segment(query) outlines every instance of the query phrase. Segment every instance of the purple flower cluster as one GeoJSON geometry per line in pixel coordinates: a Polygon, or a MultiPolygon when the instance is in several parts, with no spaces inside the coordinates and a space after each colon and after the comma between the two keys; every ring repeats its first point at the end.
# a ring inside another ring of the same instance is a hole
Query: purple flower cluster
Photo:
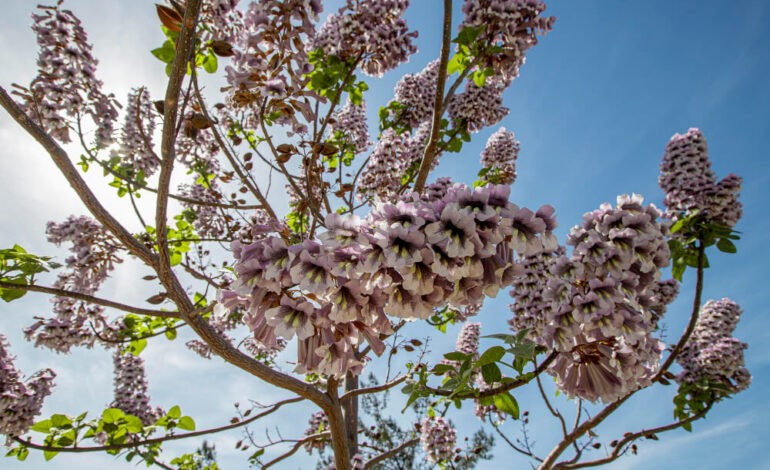
{"type": "Polygon", "coordinates": [[[368,162],[361,175],[358,185],[358,194],[361,198],[374,196],[384,201],[394,200],[402,185],[401,179],[406,169],[406,160],[404,156],[408,134],[398,134],[392,129],[386,129],[382,134],[370,156],[368,162]]]}
{"type": "Polygon", "coordinates": [[[363,101],[360,106],[353,104],[349,99],[344,106],[333,114],[333,120],[329,126],[329,130],[332,135],[338,132],[341,133],[342,139],[350,145],[356,155],[368,149],[370,145],[368,126],[366,121],[365,106],[363,101]]]}
{"type": "Polygon", "coordinates": [[[204,0],[202,3],[199,18],[199,23],[207,26],[201,30],[201,38],[204,42],[211,40],[219,40],[231,43],[236,41],[243,29],[243,14],[237,7],[240,0],[204,0]]]}
{"type": "MultiPolygon", "coordinates": [[[[322,411],[318,411],[311,415],[308,421],[308,427],[305,431],[304,436],[310,436],[329,430],[329,422],[326,414],[322,411]]],[[[328,439],[315,439],[307,441],[303,444],[305,450],[309,453],[316,449],[322,449],[328,445],[329,441],[328,439]]]]}
{"type": "Polygon", "coordinates": [[[160,407],[152,408],[150,404],[150,400],[143,359],[130,353],[124,354],[118,349],[113,356],[114,370],[114,400],[110,406],[121,410],[126,413],[138,417],[145,426],[152,424],[165,413],[160,407]]]}
{"type": "Polygon", "coordinates": [[[720,384],[733,393],[746,389],[751,384],[751,375],[745,367],[743,352],[748,346],[731,336],[740,318],[741,310],[738,304],[729,299],[725,298],[717,301],[710,300],[702,307],[694,330],[685,347],[677,359],[683,370],[676,379],[680,382],[694,383],[706,379],[711,385],[720,384]]]}
{"type": "Polygon", "coordinates": [[[666,216],[675,219],[696,211],[705,215],[711,221],[730,227],[734,226],[742,215],[742,204],[737,200],[743,179],[731,173],[717,183],[716,174],[712,171],[705,137],[698,129],[692,128],[685,134],[675,134],[667,144],[662,160],[659,178],[659,184],[665,193],[664,205],[667,207],[666,216]]]}
{"type": "Polygon", "coordinates": [[[482,66],[492,67],[496,74],[511,80],[518,76],[520,67],[525,61],[526,51],[538,43],[537,36],[551,31],[555,17],[539,17],[546,8],[545,3],[537,0],[465,0],[462,9],[465,16],[460,26],[461,30],[468,27],[481,29],[478,42],[487,43],[497,48],[496,52],[489,54],[482,66]]]}
{"type": "Polygon", "coordinates": [[[502,105],[503,101],[502,95],[505,89],[510,85],[511,81],[498,77],[489,77],[483,86],[479,87],[472,81],[467,82],[463,93],[452,97],[447,108],[448,115],[455,121],[457,126],[466,128],[469,132],[477,132],[485,127],[494,125],[501,121],[508,113],[509,109],[502,105]]]}
{"type": "Polygon", "coordinates": [[[515,162],[518,156],[520,146],[519,142],[515,140],[514,134],[503,127],[491,135],[487,142],[485,149],[481,154],[481,161],[483,168],[488,169],[484,179],[499,184],[510,184],[514,183],[516,176],[515,162]]]}
{"type": "Polygon", "coordinates": [[[96,126],[95,141],[97,147],[104,148],[112,142],[113,129],[118,113],[113,95],[105,95],[101,90],[102,82],[94,78],[98,61],[92,56],[92,48],[78,18],[69,10],[61,10],[58,4],[54,6],[40,6],[41,14],[32,14],[33,22],[32,29],[36,34],[40,49],[37,62],[38,74],[28,89],[21,93],[28,113],[53,137],[65,143],[70,142],[70,124],[66,118],[79,119],[83,116],[90,116],[96,126]]]}
{"type": "Polygon", "coordinates": [[[460,185],[448,187],[442,200],[423,201],[415,194],[413,200],[378,204],[366,219],[329,213],[325,222],[327,232],[293,245],[278,237],[266,237],[248,245],[233,242],[237,278],[229,295],[219,295],[227,308],[244,308],[246,321],[258,341],[269,348],[275,346],[278,337],[299,339],[299,359],[295,371],[302,373],[318,372],[339,377],[348,372],[359,373],[363,367],[362,359],[356,356],[355,348],[367,341],[375,354],[381,354],[385,347],[379,335],[391,333],[390,315],[405,319],[428,318],[436,308],[450,306],[457,309],[481,303],[485,296],[495,296],[501,287],[508,286],[518,269],[513,256],[539,251],[550,244],[555,223],[552,208],[546,206],[536,213],[508,202],[510,187],[491,185],[475,189],[460,185]]]}
{"type": "Polygon", "coordinates": [[[460,332],[458,335],[456,342],[455,350],[463,353],[467,355],[476,356],[478,355],[479,340],[481,324],[479,323],[465,323],[462,327],[460,332]]]}
{"type": "Polygon", "coordinates": [[[245,108],[248,112],[243,121],[262,120],[262,105],[266,105],[265,114],[276,112],[279,116],[274,122],[292,127],[292,133],[305,133],[308,127],[298,119],[300,114],[307,121],[312,121],[314,117],[312,109],[305,99],[287,99],[295,96],[300,97],[312,93],[304,91],[307,79],[303,76],[312,70],[305,48],[306,39],[315,34],[315,22],[322,10],[321,2],[317,0],[266,0],[259,2],[251,2],[249,8],[243,16],[243,27],[234,46],[232,65],[225,68],[231,93],[230,98],[231,104],[238,108],[245,108]]]}
{"type": "Polygon", "coordinates": [[[423,122],[431,118],[435,102],[435,98],[437,86],[439,61],[435,60],[430,63],[420,72],[416,74],[407,74],[402,77],[396,85],[394,93],[395,95],[394,100],[404,107],[399,117],[407,124],[411,127],[416,128],[423,122]]]}
{"type": "Polygon", "coordinates": [[[445,461],[452,458],[455,452],[456,438],[456,431],[446,419],[440,416],[436,417],[425,416],[420,423],[420,441],[428,461],[434,463],[445,461]]]}
{"type": "Polygon", "coordinates": [[[197,114],[191,112],[186,115],[182,124],[183,131],[177,135],[175,142],[175,153],[176,159],[197,175],[201,175],[216,173],[220,167],[219,162],[217,158],[220,152],[220,148],[211,130],[209,129],[199,129],[193,124],[197,114]]]}
{"type": "Polygon", "coordinates": [[[509,306],[513,313],[509,323],[514,331],[528,330],[528,338],[545,346],[546,328],[552,316],[552,300],[547,297],[546,293],[548,282],[553,276],[550,271],[558,259],[564,256],[565,251],[563,247],[559,247],[555,250],[545,251],[524,257],[521,261],[522,273],[514,278],[510,295],[516,301],[509,306]]]}
{"type": "Polygon", "coordinates": [[[657,366],[664,344],[652,336],[658,321],[652,307],[661,312],[661,301],[670,299],[660,295],[660,269],[668,265],[669,253],[665,237],[667,230],[658,220],[660,213],[653,205],[644,206],[641,196],[619,196],[616,207],[604,203],[599,209],[584,215],[584,223],[571,229],[568,242],[573,248],[571,256],[553,256],[548,251],[533,259],[526,273],[516,281],[514,312],[516,316],[512,322],[513,326],[529,328],[533,340],[559,353],[548,372],[556,376],[557,386],[570,396],[578,396],[588,400],[609,402],[648,383],[657,366]],[[543,291],[543,281],[534,271],[548,267],[550,274],[543,291]]]}
{"type": "Polygon", "coordinates": [[[147,88],[141,87],[132,90],[128,96],[124,123],[118,139],[119,149],[114,152],[121,160],[121,166],[129,171],[132,176],[136,176],[141,172],[144,177],[150,177],[155,173],[160,165],[160,160],[153,150],[153,136],[156,126],[156,114],[153,110],[153,106],[147,88]]]}
{"type": "Polygon", "coordinates": [[[361,70],[368,75],[378,77],[401,64],[407,62],[411,54],[415,53],[417,49],[412,42],[418,32],[410,31],[402,16],[409,5],[409,0],[371,0],[367,1],[347,0],[346,4],[337,13],[330,16],[309,43],[308,50],[321,49],[326,55],[339,57],[344,60],[361,60],[361,70]]]}
{"type": "MultiPolygon", "coordinates": [[[[66,242],[73,243],[70,252],[74,254],[64,261],[68,271],[59,275],[54,287],[92,296],[106,280],[115,263],[122,262],[117,255],[119,244],[110,233],[95,221],[85,216],[70,216],[67,220],[59,224],[49,222],[47,228],[48,240],[56,245],[66,242]]],[[[24,331],[27,339],[34,339],[36,346],[45,346],[57,352],[67,353],[72,346],[84,345],[91,348],[97,339],[95,331],[104,336],[110,336],[118,329],[117,325],[109,323],[103,307],[68,297],[56,296],[53,300],[55,317],[50,319],[41,319],[24,331]]]]}
{"type": "MultiPolygon", "coordinates": [[[[227,226],[226,214],[218,207],[211,205],[197,204],[185,201],[181,201],[183,206],[192,210],[196,217],[192,224],[197,234],[204,237],[218,238],[226,234],[227,226]]],[[[208,187],[195,183],[191,185],[180,185],[179,190],[180,195],[204,203],[218,203],[222,200],[222,196],[218,189],[216,180],[208,181],[208,187]]]]}
{"type": "Polygon", "coordinates": [[[56,374],[51,369],[44,369],[37,372],[25,382],[22,381],[22,374],[13,364],[14,357],[7,351],[8,346],[6,337],[0,333],[0,434],[4,434],[9,438],[23,435],[27,432],[34,422],[35,417],[40,414],[44,398],[50,394],[53,387],[53,380],[56,374]]]}
{"type": "MultiPolygon", "coordinates": [[[[411,133],[398,134],[392,129],[386,129],[381,136],[361,174],[361,178],[358,185],[358,199],[370,198],[372,202],[375,198],[381,201],[395,202],[398,198],[399,192],[403,189],[402,179],[407,172],[416,170],[421,159],[429,136],[429,123],[425,122],[411,133]]],[[[438,164],[439,158],[439,154],[432,162],[432,169],[438,164]]]]}

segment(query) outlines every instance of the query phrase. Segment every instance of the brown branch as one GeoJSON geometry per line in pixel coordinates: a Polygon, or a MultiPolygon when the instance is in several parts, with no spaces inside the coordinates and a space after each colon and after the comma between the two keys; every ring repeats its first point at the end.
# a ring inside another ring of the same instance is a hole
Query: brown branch
{"type": "Polygon", "coordinates": [[[512,449],[521,454],[534,459],[541,463],[542,459],[536,455],[530,450],[523,449],[514,443],[500,430],[498,425],[492,422],[492,426],[498,434],[512,449]]]}
{"type": "Polygon", "coordinates": [[[137,447],[147,445],[217,433],[244,426],[253,422],[276,411],[284,405],[301,401],[304,399],[300,397],[293,397],[276,403],[267,410],[245,420],[238,422],[214,428],[186,433],[142,440],[128,443],[100,446],[78,447],[57,447],[34,443],[30,440],[26,441],[18,437],[12,437],[15,441],[25,446],[38,450],[71,453],[81,453],[102,451],[117,450],[137,447]]]}
{"type": "Polygon", "coordinates": [[[408,448],[418,443],[420,439],[418,438],[413,438],[403,442],[397,446],[376,456],[365,462],[364,467],[365,470],[373,467],[379,463],[384,461],[394,456],[408,448]]]}
{"type": "Polygon", "coordinates": [[[347,436],[347,428],[345,420],[340,404],[338,393],[339,381],[333,377],[329,377],[327,384],[327,395],[329,402],[326,406],[322,407],[328,419],[331,436],[331,443],[333,450],[335,463],[335,467],[339,470],[351,470],[351,461],[352,455],[350,454],[347,436]]]}
{"type": "Polygon", "coordinates": [[[117,309],[124,311],[141,315],[165,318],[179,318],[178,312],[171,312],[135,307],[117,302],[67,290],[37,285],[24,285],[16,284],[0,280],[0,287],[10,289],[20,289],[28,291],[44,293],[63,297],[67,297],[83,301],[94,304],[117,309]]]}
{"type": "Polygon", "coordinates": [[[387,390],[400,384],[405,381],[408,377],[407,375],[403,375],[395,379],[386,383],[374,386],[350,390],[343,394],[340,398],[340,402],[344,403],[346,401],[351,398],[359,396],[359,395],[376,393],[387,390]]]}
{"type": "Polygon", "coordinates": [[[659,370],[653,379],[653,382],[660,378],[668,369],[687,343],[695,328],[699,316],[704,282],[705,247],[702,241],[698,241],[698,251],[695,292],[689,324],[677,344],[659,370]]]}
{"type": "Polygon", "coordinates": [[[706,415],[713,405],[709,404],[705,409],[700,412],[685,419],[666,425],[654,428],[642,430],[635,433],[629,433],[625,434],[623,439],[619,440],[615,446],[612,453],[608,456],[600,459],[580,463],[564,464],[556,464],[553,469],[572,469],[583,468],[607,464],[615,460],[626,452],[622,449],[632,442],[640,438],[652,436],[664,432],[676,429],[684,425],[702,418],[706,415]]]}
{"type": "Polygon", "coordinates": [[[446,82],[448,60],[451,43],[452,0],[444,0],[444,10],[443,29],[442,46],[438,71],[437,86],[433,112],[431,133],[421,161],[416,181],[414,187],[414,191],[420,193],[424,186],[431,168],[436,152],[436,147],[439,135],[443,104],[444,90],[446,82]]]}
{"type": "Polygon", "coordinates": [[[329,431],[323,432],[312,435],[299,440],[294,444],[290,450],[283,454],[268,462],[262,466],[262,470],[264,470],[284,460],[292,455],[297,452],[302,445],[309,441],[315,440],[329,436],[329,431]]]}
{"type": "Polygon", "coordinates": [[[0,104],[22,128],[40,144],[47,152],[58,168],[84,204],[95,218],[106,228],[134,255],[150,266],[154,265],[157,260],[156,256],[138,240],[114,217],[102,205],[82,178],[65,151],[47,134],[43,128],[29,118],[14,100],[8,94],[4,88],[0,87],[0,104]]]}

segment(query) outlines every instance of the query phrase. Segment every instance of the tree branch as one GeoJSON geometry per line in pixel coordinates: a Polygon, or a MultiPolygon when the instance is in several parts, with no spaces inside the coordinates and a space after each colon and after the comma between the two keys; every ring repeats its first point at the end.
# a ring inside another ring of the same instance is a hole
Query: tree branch
{"type": "Polygon", "coordinates": [[[131,313],[142,315],[165,318],[180,318],[178,312],[171,312],[147,309],[132,306],[68,290],[36,285],[20,285],[0,280],[0,287],[11,289],[20,289],[28,291],[44,293],[57,296],[72,298],[94,304],[117,309],[131,313]]]}
{"type": "Polygon", "coordinates": [[[619,440],[615,446],[612,453],[607,457],[586,462],[569,464],[557,464],[553,469],[572,469],[583,468],[607,464],[615,460],[626,452],[622,449],[627,445],[636,440],[643,437],[647,437],[664,432],[676,429],[684,425],[700,419],[706,415],[712,406],[710,403],[705,409],[698,413],[685,419],[663,426],[644,430],[634,433],[629,433],[625,434],[623,439],[619,440]]]}
{"type": "Polygon", "coordinates": [[[403,375],[395,379],[386,383],[374,386],[362,388],[358,388],[353,390],[346,391],[340,398],[340,402],[344,403],[346,401],[351,398],[364,394],[369,394],[384,391],[396,386],[405,381],[408,376],[407,375],[403,375]]]}
{"type": "Polygon", "coordinates": [[[376,456],[365,462],[364,466],[364,470],[369,469],[373,467],[379,463],[384,461],[394,456],[419,442],[420,438],[413,438],[403,442],[397,446],[376,456]]]}
{"type": "Polygon", "coordinates": [[[415,192],[421,192],[424,186],[431,168],[436,152],[436,147],[439,135],[443,104],[444,90],[446,82],[448,61],[451,42],[452,0],[444,0],[444,11],[442,45],[438,71],[436,95],[433,110],[431,133],[421,161],[416,181],[414,187],[415,192]]]}
{"type": "Polygon", "coordinates": [[[100,446],[78,447],[58,447],[39,444],[24,440],[19,437],[13,437],[13,440],[23,445],[37,450],[61,452],[66,453],[81,453],[124,449],[137,447],[147,445],[217,433],[244,426],[253,422],[276,411],[284,405],[301,401],[305,399],[298,397],[293,397],[276,403],[267,410],[243,421],[214,428],[186,433],[142,440],[128,443],[100,446]]]}

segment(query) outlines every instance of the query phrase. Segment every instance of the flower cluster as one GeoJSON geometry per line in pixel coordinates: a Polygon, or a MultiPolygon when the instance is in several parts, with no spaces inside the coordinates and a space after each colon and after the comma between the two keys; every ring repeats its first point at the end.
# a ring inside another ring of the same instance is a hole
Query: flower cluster
{"type": "Polygon", "coordinates": [[[571,256],[552,256],[547,252],[532,260],[531,271],[549,267],[550,274],[545,291],[539,291],[534,282],[541,284],[543,280],[529,271],[515,283],[531,286],[523,290],[514,307],[516,317],[512,322],[514,326],[531,328],[530,335],[537,342],[559,353],[548,372],[556,376],[557,384],[565,393],[592,401],[600,400],[609,402],[648,383],[657,366],[664,344],[652,336],[658,319],[650,307],[654,305],[661,312],[660,302],[664,301],[660,294],[660,269],[668,265],[669,255],[665,228],[658,220],[660,213],[653,205],[644,206],[641,196],[619,196],[616,207],[604,203],[599,209],[584,215],[584,223],[572,229],[567,243],[574,248],[571,256]]]}
{"type": "Polygon", "coordinates": [[[434,417],[426,416],[420,423],[420,441],[423,449],[429,462],[437,463],[452,458],[455,452],[456,438],[456,431],[446,419],[442,417],[434,417]]]}
{"type": "Polygon", "coordinates": [[[494,125],[501,121],[508,113],[509,109],[502,105],[503,101],[502,95],[505,89],[510,85],[511,81],[498,77],[492,77],[487,79],[483,86],[478,86],[472,81],[467,82],[463,93],[452,97],[447,108],[448,115],[455,121],[457,126],[466,129],[471,132],[477,132],[485,127],[494,125]]]}
{"type": "Polygon", "coordinates": [[[742,179],[731,173],[717,183],[716,174],[712,171],[705,137],[698,129],[692,128],[685,134],[675,134],[667,144],[662,160],[659,184],[665,193],[664,203],[667,208],[666,216],[674,219],[696,211],[707,216],[708,220],[730,227],[734,226],[742,215],[742,205],[738,200],[742,179]]]}
{"type": "Polygon", "coordinates": [[[124,354],[118,349],[113,356],[114,370],[114,400],[110,406],[119,409],[124,412],[138,417],[144,425],[151,425],[165,413],[160,407],[151,408],[143,359],[130,353],[124,354]]]}
{"type": "Polygon", "coordinates": [[[54,6],[40,6],[41,14],[32,14],[33,22],[32,28],[36,35],[40,49],[37,62],[38,74],[28,88],[19,93],[24,99],[27,112],[53,137],[65,143],[70,142],[69,123],[65,117],[79,119],[83,116],[90,116],[96,126],[95,141],[97,147],[103,148],[111,144],[113,130],[118,113],[113,95],[105,95],[101,90],[102,82],[95,78],[95,72],[98,61],[92,56],[92,47],[87,41],[87,36],[78,18],[69,10],[61,10],[58,4],[54,6]]]}
{"type": "MultiPolygon", "coordinates": [[[[429,137],[429,123],[425,122],[410,134],[408,133],[398,134],[392,129],[386,129],[382,134],[368,161],[361,174],[361,178],[358,185],[358,198],[363,199],[370,198],[371,203],[376,199],[392,202],[396,200],[400,191],[404,189],[404,177],[412,174],[418,167],[429,137]]],[[[432,169],[438,164],[439,159],[437,154],[432,163],[432,169]]]]}
{"type": "MultiPolygon", "coordinates": [[[[88,295],[93,295],[107,279],[109,272],[114,269],[114,264],[122,261],[117,255],[119,244],[110,233],[95,221],[85,216],[70,216],[67,220],[59,224],[50,221],[47,227],[48,241],[57,244],[68,242],[73,243],[70,252],[74,254],[65,260],[68,271],[60,274],[53,287],[88,295]]],[[[40,320],[25,330],[25,334],[28,339],[34,339],[36,346],[45,346],[57,352],[67,353],[72,346],[83,345],[90,347],[98,340],[95,331],[104,336],[111,336],[119,327],[109,322],[104,312],[104,307],[77,300],[70,297],[58,296],[53,298],[55,318],[40,320]]]]}
{"type": "Polygon", "coordinates": [[[460,26],[461,30],[465,28],[477,28],[481,30],[478,41],[496,48],[495,52],[489,52],[482,66],[491,67],[495,73],[509,79],[517,77],[521,66],[525,61],[526,51],[538,43],[537,36],[551,31],[555,18],[538,16],[546,9],[545,3],[537,0],[465,0],[462,9],[465,16],[460,26]]]}
{"type": "Polygon", "coordinates": [[[481,154],[481,160],[482,166],[486,171],[484,177],[486,181],[492,182],[498,184],[511,184],[515,182],[516,176],[515,162],[518,156],[520,146],[519,142],[515,140],[514,134],[503,127],[491,135],[487,142],[485,149],[481,154]]]}
{"type": "Polygon", "coordinates": [[[327,56],[336,56],[346,61],[361,60],[361,70],[368,75],[378,77],[408,60],[410,55],[417,51],[412,42],[418,32],[410,31],[402,16],[409,5],[409,0],[372,0],[363,2],[355,0],[347,0],[346,4],[337,13],[330,16],[309,43],[308,50],[322,49],[327,56]]]}
{"type": "Polygon", "coordinates": [[[243,13],[237,8],[240,0],[204,0],[201,5],[199,23],[205,25],[201,32],[201,39],[204,41],[215,40],[224,41],[231,43],[237,40],[243,28],[243,13]]]}
{"type": "Polygon", "coordinates": [[[355,154],[363,152],[369,148],[370,144],[368,126],[366,120],[365,109],[365,103],[356,106],[349,99],[343,107],[334,113],[332,122],[330,123],[329,128],[331,134],[340,133],[343,141],[351,145],[355,154]]]}
{"type": "Polygon", "coordinates": [[[7,350],[8,346],[6,337],[0,333],[0,434],[4,434],[10,438],[22,435],[27,432],[32,425],[36,416],[40,414],[44,398],[50,394],[53,387],[53,380],[56,374],[51,369],[44,369],[36,373],[25,382],[22,382],[22,374],[13,364],[13,358],[7,350]]]}
{"type": "MultiPolygon", "coordinates": [[[[329,430],[329,422],[327,416],[323,411],[318,411],[311,415],[308,421],[308,427],[305,431],[304,436],[310,436],[329,430]]],[[[322,449],[329,443],[329,439],[315,439],[306,441],[303,445],[306,451],[311,454],[314,449],[322,449]]]]}
{"type": "Polygon", "coordinates": [[[355,348],[366,340],[376,355],[385,351],[379,335],[391,333],[391,324],[386,314],[405,319],[429,318],[434,308],[476,306],[487,296],[495,296],[501,287],[509,285],[517,269],[513,255],[539,251],[556,239],[550,234],[555,225],[552,208],[546,207],[536,213],[508,202],[509,187],[492,185],[474,189],[461,185],[448,187],[443,199],[424,201],[415,195],[412,200],[378,204],[366,219],[330,213],[325,220],[326,231],[313,239],[290,245],[280,237],[266,237],[248,245],[234,241],[237,280],[232,285],[234,295],[220,297],[227,308],[244,308],[246,321],[258,341],[269,348],[275,345],[278,337],[290,339],[297,335],[299,342],[299,358],[295,371],[302,373],[316,372],[340,377],[347,372],[358,373],[363,369],[363,360],[355,355],[355,348]]]}
{"type": "Polygon", "coordinates": [[[742,391],[750,385],[751,375],[745,367],[743,351],[747,348],[747,344],[741,342],[731,336],[740,318],[741,310],[738,304],[729,299],[725,298],[717,301],[710,300],[702,307],[692,334],[677,360],[684,370],[677,378],[678,382],[694,383],[706,380],[711,385],[719,384],[731,393],[742,391]]]}
{"type": "Polygon", "coordinates": [[[478,354],[480,331],[481,323],[465,323],[462,327],[460,332],[458,335],[456,342],[455,350],[471,356],[477,356],[478,354]]]}
{"type": "Polygon", "coordinates": [[[317,0],[266,0],[259,2],[251,2],[243,17],[243,28],[234,45],[232,65],[226,67],[227,80],[230,85],[230,104],[246,110],[245,121],[259,121],[266,115],[278,116],[273,120],[278,124],[291,126],[293,133],[305,133],[308,127],[297,118],[301,115],[307,122],[313,120],[313,112],[306,99],[294,99],[314,94],[304,89],[306,84],[304,76],[312,70],[305,48],[305,39],[315,35],[314,24],[322,10],[321,2],[317,0]]]}
{"type": "Polygon", "coordinates": [[[212,204],[220,203],[222,198],[215,180],[211,180],[206,186],[195,183],[191,185],[180,185],[179,190],[181,196],[200,202],[202,204],[198,204],[186,201],[182,201],[182,205],[186,208],[191,209],[191,213],[195,215],[195,219],[192,223],[196,233],[204,237],[218,238],[226,234],[227,226],[227,221],[221,209],[212,204]]]}
{"type": "Polygon", "coordinates": [[[153,110],[153,106],[147,88],[141,87],[132,90],[128,96],[124,123],[118,139],[119,149],[114,152],[121,160],[120,167],[126,170],[130,176],[138,179],[140,175],[144,177],[150,177],[155,173],[160,165],[160,160],[153,150],[153,136],[156,126],[156,114],[153,110]]]}
{"type": "Polygon", "coordinates": [[[420,72],[416,74],[406,74],[397,83],[394,93],[394,100],[403,107],[398,117],[406,124],[413,128],[418,127],[421,123],[430,119],[433,111],[437,86],[439,61],[435,60],[430,63],[420,72]]]}

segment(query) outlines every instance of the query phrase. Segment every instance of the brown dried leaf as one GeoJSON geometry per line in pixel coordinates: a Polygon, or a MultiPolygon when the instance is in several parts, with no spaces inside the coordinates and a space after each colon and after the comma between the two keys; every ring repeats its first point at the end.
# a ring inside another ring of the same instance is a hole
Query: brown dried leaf
{"type": "Polygon", "coordinates": [[[229,57],[234,55],[235,53],[231,44],[225,41],[219,40],[214,40],[209,44],[210,49],[217,55],[221,57],[229,57]]]}
{"type": "Polygon", "coordinates": [[[156,10],[159,18],[162,24],[171,31],[180,32],[183,19],[182,15],[174,9],[160,4],[156,4],[156,10]]]}
{"type": "Polygon", "coordinates": [[[190,119],[190,123],[197,129],[205,129],[210,128],[212,124],[203,114],[199,113],[194,113],[190,119]]]}
{"type": "Polygon", "coordinates": [[[159,114],[164,115],[164,108],[165,110],[164,101],[162,100],[158,100],[153,102],[154,107],[159,114]]]}
{"type": "Polygon", "coordinates": [[[146,303],[147,302],[151,304],[156,305],[161,303],[166,299],[167,295],[165,292],[161,292],[146,299],[146,303]]]}

